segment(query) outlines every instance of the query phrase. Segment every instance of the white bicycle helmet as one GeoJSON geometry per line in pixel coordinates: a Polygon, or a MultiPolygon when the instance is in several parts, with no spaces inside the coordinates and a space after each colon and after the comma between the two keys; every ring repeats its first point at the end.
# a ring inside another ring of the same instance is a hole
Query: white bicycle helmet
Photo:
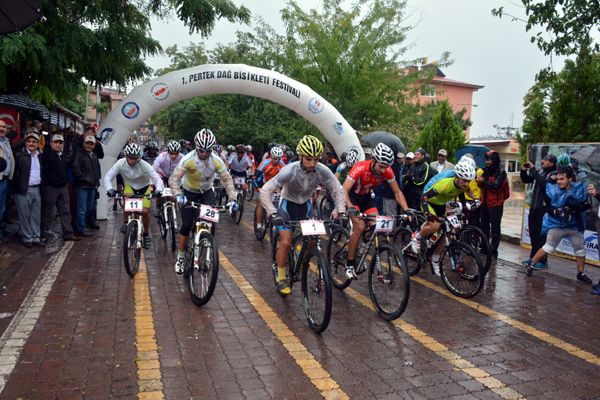
{"type": "Polygon", "coordinates": [[[280,147],[276,146],[270,150],[270,154],[272,158],[281,158],[283,155],[283,151],[280,147]]]}
{"type": "Polygon", "coordinates": [[[174,140],[168,142],[167,147],[168,152],[174,152],[172,153],[179,152],[180,152],[181,148],[180,144],[176,141],[172,141],[174,140]]]}
{"type": "Polygon", "coordinates": [[[353,149],[351,149],[346,155],[346,163],[347,167],[351,167],[355,165],[359,160],[359,154],[357,150],[353,149]]]}
{"type": "Polygon", "coordinates": [[[476,178],[476,171],[473,165],[470,163],[461,159],[455,166],[454,170],[456,177],[467,180],[472,180],[476,178]]]}
{"type": "Polygon", "coordinates": [[[196,149],[203,150],[210,150],[215,143],[216,139],[214,135],[210,130],[205,128],[199,131],[195,136],[194,140],[196,149]]]}
{"type": "Polygon", "coordinates": [[[459,163],[466,163],[470,164],[476,171],[476,164],[475,160],[471,157],[468,156],[471,154],[465,154],[460,158],[459,163]]]}
{"type": "Polygon", "coordinates": [[[373,158],[378,162],[384,164],[391,165],[394,160],[394,153],[388,146],[383,143],[378,143],[373,150],[373,158]]]}
{"type": "Polygon", "coordinates": [[[142,151],[140,147],[135,143],[130,143],[124,148],[123,152],[126,157],[136,158],[140,158],[142,155],[142,151]]]}

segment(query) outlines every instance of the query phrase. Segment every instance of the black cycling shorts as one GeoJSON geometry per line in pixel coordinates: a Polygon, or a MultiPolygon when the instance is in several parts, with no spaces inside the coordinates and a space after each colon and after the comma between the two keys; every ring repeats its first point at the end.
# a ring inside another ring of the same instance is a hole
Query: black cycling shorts
{"type": "Polygon", "coordinates": [[[353,205],[359,212],[367,214],[373,214],[377,213],[377,207],[374,199],[372,198],[370,193],[363,195],[358,194],[352,191],[349,193],[350,200],[353,205]]]}
{"type": "MultiPolygon", "coordinates": [[[[308,201],[302,204],[295,203],[285,199],[281,199],[280,205],[277,210],[278,214],[283,218],[284,222],[306,220],[312,216],[312,203],[308,201]]],[[[293,228],[288,226],[280,226],[277,230],[293,230],[293,228]]]]}
{"type": "MultiPolygon", "coordinates": [[[[187,237],[189,234],[192,227],[195,222],[195,219],[199,210],[192,207],[186,207],[184,206],[181,211],[182,224],[179,231],[180,234],[187,237]]],[[[213,190],[208,190],[203,193],[191,192],[184,189],[183,193],[186,197],[188,201],[192,201],[200,203],[205,205],[214,206],[216,203],[216,199],[213,190]]]]}

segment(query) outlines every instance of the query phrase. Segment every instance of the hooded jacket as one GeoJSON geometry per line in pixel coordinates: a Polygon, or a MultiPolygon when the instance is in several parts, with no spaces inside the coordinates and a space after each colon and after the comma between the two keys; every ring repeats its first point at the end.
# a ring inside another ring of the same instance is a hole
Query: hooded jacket
{"type": "Polygon", "coordinates": [[[554,228],[563,229],[576,230],[583,233],[585,227],[585,211],[590,208],[587,194],[585,182],[572,182],[569,189],[560,189],[558,185],[550,182],[547,182],[545,190],[549,200],[548,210],[543,219],[542,230],[542,234],[547,234],[549,230],[554,228]],[[555,216],[554,210],[564,210],[564,217],[559,217],[555,216]]]}
{"type": "Polygon", "coordinates": [[[486,153],[486,158],[491,159],[492,163],[491,166],[485,168],[482,176],[484,181],[479,183],[479,186],[482,190],[481,203],[482,201],[482,207],[494,207],[503,206],[505,199],[505,192],[503,186],[507,180],[507,175],[505,171],[500,168],[500,157],[498,153],[492,150],[486,153]]]}

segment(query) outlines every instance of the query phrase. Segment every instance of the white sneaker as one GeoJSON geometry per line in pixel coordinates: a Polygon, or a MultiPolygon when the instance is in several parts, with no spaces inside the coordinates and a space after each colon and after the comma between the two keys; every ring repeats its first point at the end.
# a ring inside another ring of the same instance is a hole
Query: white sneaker
{"type": "Polygon", "coordinates": [[[182,257],[177,257],[177,260],[175,266],[175,271],[177,275],[182,275],[184,271],[184,268],[185,258],[181,256],[182,257]]]}
{"type": "Polygon", "coordinates": [[[357,275],[356,275],[354,266],[346,266],[346,273],[345,273],[347,278],[353,280],[357,280],[357,275]]]}
{"type": "Polygon", "coordinates": [[[415,235],[413,234],[410,245],[411,247],[412,252],[415,254],[419,254],[420,250],[420,239],[417,239],[415,235]]]}
{"type": "Polygon", "coordinates": [[[432,261],[431,264],[433,268],[435,275],[440,276],[441,276],[440,267],[441,269],[440,262],[438,261],[432,261]]]}

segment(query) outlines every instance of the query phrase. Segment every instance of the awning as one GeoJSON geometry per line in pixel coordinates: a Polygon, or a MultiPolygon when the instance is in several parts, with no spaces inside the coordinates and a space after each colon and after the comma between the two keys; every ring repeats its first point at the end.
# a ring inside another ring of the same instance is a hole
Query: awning
{"type": "Polygon", "coordinates": [[[41,104],[25,96],[21,95],[0,95],[0,104],[5,106],[15,108],[21,111],[28,110],[36,111],[42,114],[42,119],[48,119],[50,115],[48,108],[41,104]]]}

